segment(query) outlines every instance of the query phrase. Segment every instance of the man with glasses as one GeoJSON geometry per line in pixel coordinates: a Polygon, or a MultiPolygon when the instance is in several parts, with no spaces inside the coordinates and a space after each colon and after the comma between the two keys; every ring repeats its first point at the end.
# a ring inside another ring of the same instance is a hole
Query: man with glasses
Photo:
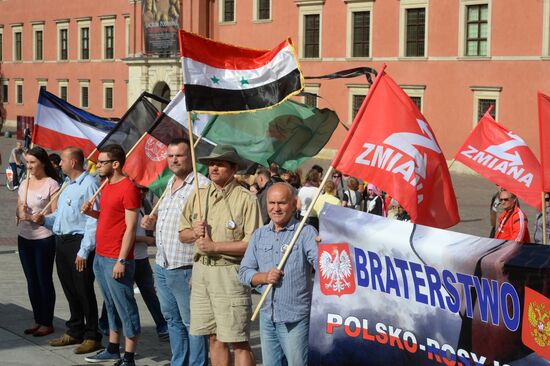
{"type": "MultiPolygon", "coordinates": [[[[545,197],[543,205],[546,211],[546,244],[550,243],[550,192],[545,192],[544,198],[545,197]]],[[[538,244],[543,244],[543,223],[542,219],[543,217],[542,212],[537,215],[534,234],[534,242],[538,244]]]]}
{"type": "Polygon", "coordinates": [[[246,166],[232,146],[226,145],[217,145],[209,155],[197,159],[203,164],[208,166],[209,176],[212,183],[199,191],[200,202],[195,193],[191,194],[184,207],[180,223],[180,240],[185,243],[196,243],[196,249],[192,275],[193,279],[191,297],[191,335],[208,335],[210,348],[211,362],[213,366],[230,365],[230,344],[235,354],[235,365],[240,366],[256,365],[249,342],[251,307],[252,303],[250,289],[240,283],[238,274],[240,263],[253,232],[260,226],[262,218],[256,197],[235,181],[234,174],[246,166]]]}
{"type": "MultiPolygon", "coordinates": [[[[188,365],[199,366],[208,364],[208,346],[206,336],[193,336],[189,334],[190,322],[190,301],[193,259],[193,244],[183,243],[179,240],[179,220],[184,205],[194,188],[194,175],[192,169],[191,153],[189,141],[178,138],[171,141],[167,149],[167,156],[168,168],[175,174],[168,182],[165,195],[160,204],[157,215],[145,215],[141,222],[142,229],[151,230],[156,230],[156,242],[157,250],[155,272],[157,290],[163,314],[167,321],[172,355],[171,364],[175,366],[188,365]]],[[[204,188],[210,183],[209,179],[198,173],[199,187],[204,188]]]]}
{"type": "Polygon", "coordinates": [[[528,221],[526,216],[519,207],[517,198],[512,192],[505,190],[501,190],[499,197],[500,203],[504,211],[499,218],[499,222],[495,237],[497,239],[510,240],[522,243],[530,243],[530,238],[528,228],[528,221]]]}
{"type": "Polygon", "coordinates": [[[94,210],[92,202],[86,201],[82,206],[81,211],[98,220],[96,235],[96,255],[93,265],[93,269],[103,294],[109,322],[109,345],[106,349],[93,356],[86,357],[86,361],[94,363],[114,360],[118,366],[134,366],[135,349],[141,329],[138,309],[133,290],[135,265],[133,257],[138,214],[141,206],[141,196],[137,187],[122,173],[126,157],[121,145],[107,145],[100,149],[97,164],[97,170],[100,176],[109,180],[102,192],[99,203],[100,211],[94,210]],[[119,342],[121,328],[125,339],[125,356],[120,360],[119,342]]]}

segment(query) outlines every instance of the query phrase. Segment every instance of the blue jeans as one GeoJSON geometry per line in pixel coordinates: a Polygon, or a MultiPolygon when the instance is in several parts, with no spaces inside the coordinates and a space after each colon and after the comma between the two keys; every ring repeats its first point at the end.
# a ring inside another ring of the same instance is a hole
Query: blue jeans
{"type": "Polygon", "coordinates": [[[189,285],[191,278],[192,268],[187,268],[165,269],[157,264],[155,267],[156,285],[163,315],[167,322],[172,355],[171,364],[173,366],[187,365],[200,366],[204,366],[208,365],[208,340],[206,336],[193,336],[189,334],[190,318],[190,290],[189,285]]]}
{"type": "Polygon", "coordinates": [[[56,297],[53,281],[53,269],[55,254],[55,240],[54,236],[43,239],[31,240],[18,236],[18,251],[20,259],[27,282],[28,294],[31,304],[35,323],[46,326],[52,326],[53,317],[56,297]]]}
{"type": "Polygon", "coordinates": [[[159,300],[156,293],[154,285],[153,273],[148,258],[135,260],[135,270],[134,279],[136,284],[139,289],[143,299],[156,325],[156,329],[157,333],[167,333],[167,324],[161,311],[159,300]]]}
{"type": "Polygon", "coordinates": [[[96,254],[93,265],[94,272],[103,294],[105,307],[107,311],[110,330],[117,331],[122,328],[124,336],[130,338],[137,337],[140,333],[140,322],[138,309],[133,290],[135,264],[134,260],[129,260],[125,267],[125,272],[123,277],[117,280],[112,277],[112,270],[117,261],[115,258],[109,258],[96,254]]]}
{"type": "Polygon", "coordinates": [[[267,366],[279,366],[283,365],[296,366],[307,365],[308,357],[308,346],[309,316],[297,322],[289,323],[277,323],[270,320],[262,311],[260,317],[260,331],[261,345],[263,364],[267,366]]]}

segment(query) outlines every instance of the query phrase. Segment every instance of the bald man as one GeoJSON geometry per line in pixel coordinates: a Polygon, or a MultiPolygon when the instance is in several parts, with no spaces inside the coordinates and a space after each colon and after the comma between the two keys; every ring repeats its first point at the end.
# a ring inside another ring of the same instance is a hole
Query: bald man
{"type": "Polygon", "coordinates": [[[317,270],[317,246],[315,239],[317,232],[311,225],[305,225],[298,238],[287,260],[283,271],[276,269],[299,225],[299,221],[295,219],[297,197],[295,189],[287,183],[276,183],[267,190],[267,208],[270,222],[253,233],[242,261],[239,273],[241,282],[248,287],[256,287],[262,292],[267,284],[273,284],[272,296],[268,296],[261,309],[260,318],[260,332],[263,362],[267,365],[282,365],[285,358],[289,366],[307,364],[309,319],[311,303],[313,269],[317,270]]]}

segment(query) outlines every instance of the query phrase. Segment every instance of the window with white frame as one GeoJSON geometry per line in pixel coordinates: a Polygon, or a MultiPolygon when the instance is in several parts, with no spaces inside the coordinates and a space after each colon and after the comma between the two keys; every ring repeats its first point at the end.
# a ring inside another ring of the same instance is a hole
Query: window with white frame
{"type": "Polygon", "coordinates": [[[500,95],[502,88],[500,87],[493,87],[473,86],[469,88],[473,91],[473,127],[477,124],[481,118],[487,111],[492,104],[493,107],[490,114],[495,120],[498,120],[498,111],[500,95]]]}
{"type": "Polygon", "coordinates": [[[427,27],[428,23],[428,0],[401,0],[400,3],[400,57],[425,57],[427,53],[426,50],[428,35],[427,27]]]}
{"type": "Polygon", "coordinates": [[[48,79],[37,79],[38,89],[39,93],[47,90],[47,85],[48,79]]]}
{"type": "Polygon", "coordinates": [[[234,23],[236,20],[236,0],[220,0],[219,2],[220,6],[219,21],[221,23],[234,23]]]}
{"type": "Polygon", "coordinates": [[[417,107],[422,114],[423,110],[425,85],[401,85],[402,90],[405,92],[417,107]]]}
{"type": "Polygon", "coordinates": [[[253,0],[253,20],[258,22],[271,20],[272,14],[271,16],[272,6],[272,0],[253,0]]]}
{"type": "Polygon", "coordinates": [[[106,17],[101,17],[102,33],[102,55],[103,59],[109,60],[113,60],[115,52],[115,16],[110,16],[106,17]]]}
{"type": "Polygon", "coordinates": [[[295,2],[299,8],[299,26],[300,48],[300,57],[306,59],[313,58],[311,59],[322,58],[322,17],[324,2],[324,0],[295,0],[295,2]]]}
{"type": "Polygon", "coordinates": [[[79,80],[80,96],[80,107],[83,108],[88,108],[89,106],[89,80],[81,80],[80,82],[79,80]]]}
{"type": "Polygon", "coordinates": [[[113,109],[114,103],[114,81],[110,80],[108,81],[103,81],[103,105],[104,109],[109,109],[107,110],[113,109]]]}
{"type": "Polygon", "coordinates": [[[312,107],[317,107],[318,103],[318,99],[317,97],[319,92],[320,84],[306,84],[304,88],[305,95],[304,95],[303,99],[303,103],[312,107]]]}
{"type": "Polygon", "coordinates": [[[490,55],[490,40],[491,18],[491,4],[492,0],[460,0],[459,23],[460,21],[459,40],[459,54],[468,57],[486,57],[490,55]]]}
{"type": "Polygon", "coordinates": [[[78,56],[79,60],[90,60],[90,34],[91,18],[84,19],[78,20],[78,56]]]}
{"type": "Polygon", "coordinates": [[[23,26],[21,25],[14,25],[12,27],[13,41],[12,40],[13,49],[12,53],[13,57],[13,61],[22,61],[22,54],[23,30],[23,26]]]}
{"type": "Polygon", "coordinates": [[[15,82],[15,100],[16,104],[20,105],[23,104],[24,99],[23,98],[23,80],[21,79],[16,79],[15,82]]]}
{"type": "Polygon", "coordinates": [[[348,119],[350,125],[355,118],[369,90],[369,86],[365,84],[347,84],[348,92],[348,119]]]}
{"type": "Polygon", "coordinates": [[[367,0],[357,1],[347,1],[347,32],[346,36],[347,42],[347,57],[354,58],[367,58],[371,56],[372,28],[373,0],[367,0]]]}
{"type": "Polygon", "coordinates": [[[0,26],[0,62],[4,61],[3,60],[3,26],[0,26]]]}
{"type": "Polygon", "coordinates": [[[125,57],[129,57],[130,55],[130,38],[131,30],[130,26],[131,24],[131,20],[129,15],[125,15],[124,19],[125,21],[125,57]]]}
{"type": "Polygon", "coordinates": [[[58,48],[57,57],[59,61],[65,61],[69,59],[69,24],[67,20],[62,21],[57,21],[57,50],[58,48]]]}
{"type": "Polygon", "coordinates": [[[44,23],[42,22],[40,23],[36,23],[32,25],[33,35],[33,61],[43,61],[44,55],[44,23]]]}
{"type": "Polygon", "coordinates": [[[58,80],[59,92],[59,97],[64,100],[67,101],[68,101],[68,80],[64,79],[62,80],[58,80]]]}
{"type": "Polygon", "coordinates": [[[2,82],[1,97],[0,101],[1,100],[3,104],[7,104],[9,101],[9,80],[7,79],[3,79],[2,82]]]}

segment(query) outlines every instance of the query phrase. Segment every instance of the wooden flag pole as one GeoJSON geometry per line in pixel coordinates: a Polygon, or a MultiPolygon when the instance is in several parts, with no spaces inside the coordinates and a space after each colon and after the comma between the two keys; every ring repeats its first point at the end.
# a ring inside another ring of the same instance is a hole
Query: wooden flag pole
{"type": "Polygon", "coordinates": [[[194,143],[193,136],[191,121],[191,112],[187,111],[187,119],[189,139],[191,150],[192,165],[194,177],[194,187],[198,208],[199,221],[202,221],[202,211],[199,190],[198,172],[197,170],[195,152],[195,147],[194,143]]]}
{"type": "Polygon", "coordinates": [[[170,188],[168,185],[167,186],[163,193],[153,208],[149,215],[155,215],[159,207],[161,202],[164,198],[167,192],[170,188]]]}
{"type": "MultiPolygon", "coordinates": [[[[306,223],[307,219],[313,208],[317,200],[321,193],[322,189],[327,181],[332,175],[334,169],[331,165],[327,171],[317,191],[301,221],[292,238],[292,239],[287,248],[276,269],[282,270],[285,264],[287,259],[291,252],[302,230],[306,223]]],[[[258,304],[255,309],[251,319],[253,322],[257,317],[261,308],[273,286],[272,284],[269,284],[264,290],[258,304]]]]}
{"type": "Polygon", "coordinates": [[[57,200],[59,196],[68,185],[68,182],[64,182],[60,189],[53,195],[47,205],[41,210],[39,214],[41,215],[45,215],[46,212],[55,200],[57,200]]]}
{"type": "Polygon", "coordinates": [[[449,165],[448,166],[449,174],[450,172],[450,170],[454,163],[455,163],[456,159],[453,158],[449,165]]]}
{"type": "Polygon", "coordinates": [[[545,195],[546,195],[544,191],[542,193],[542,228],[543,240],[543,244],[548,244],[547,241],[547,235],[546,218],[546,214],[545,195]]]}

